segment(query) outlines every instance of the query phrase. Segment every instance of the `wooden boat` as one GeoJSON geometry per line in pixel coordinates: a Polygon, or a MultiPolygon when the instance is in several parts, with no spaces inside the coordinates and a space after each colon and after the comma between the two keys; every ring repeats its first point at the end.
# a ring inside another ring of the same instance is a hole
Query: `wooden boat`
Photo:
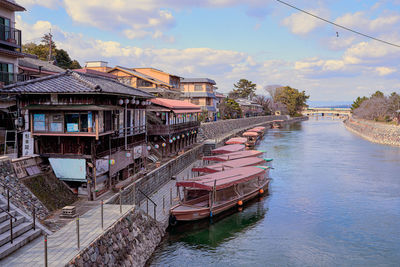
{"type": "Polygon", "coordinates": [[[262,138],[264,136],[265,128],[266,127],[257,127],[250,129],[245,132],[255,132],[262,138]]]}
{"type": "Polygon", "coordinates": [[[260,139],[260,135],[256,132],[251,132],[247,131],[249,132],[244,132],[242,135],[247,138],[246,147],[246,149],[254,149],[254,148],[258,143],[260,139]]]}
{"type": "Polygon", "coordinates": [[[171,225],[175,225],[179,221],[194,221],[214,216],[233,207],[242,205],[247,201],[267,191],[270,179],[266,175],[266,169],[251,166],[238,168],[197,177],[192,179],[180,181],[176,183],[177,188],[183,187],[183,199],[180,200],[180,203],[171,208],[169,221],[171,225]]]}
{"type": "Polygon", "coordinates": [[[225,142],[226,145],[237,144],[246,144],[247,140],[246,138],[242,137],[233,137],[235,138],[231,138],[225,142]]]}
{"type": "Polygon", "coordinates": [[[271,128],[282,128],[282,124],[281,123],[285,121],[281,120],[274,120],[272,123],[271,128]]]}
{"type": "Polygon", "coordinates": [[[226,154],[207,156],[203,157],[203,161],[212,161],[221,162],[225,161],[238,159],[242,158],[253,157],[257,157],[263,155],[264,151],[252,150],[248,150],[244,151],[240,151],[226,154]]]}
{"type": "Polygon", "coordinates": [[[243,144],[233,144],[231,145],[226,145],[212,150],[211,153],[214,154],[223,154],[235,152],[241,151],[245,150],[245,145],[243,144]]]}
{"type": "Polygon", "coordinates": [[[249,157],[245,158],[242,158],[234,160],[231,160],[219,163],[203,166],[191,168],[193,172],[204,173],[212,173],[229,170],[235,168],[250,166],[261,166],[265,164],[269,159],[265,159],[256,157],[249,157]]]}

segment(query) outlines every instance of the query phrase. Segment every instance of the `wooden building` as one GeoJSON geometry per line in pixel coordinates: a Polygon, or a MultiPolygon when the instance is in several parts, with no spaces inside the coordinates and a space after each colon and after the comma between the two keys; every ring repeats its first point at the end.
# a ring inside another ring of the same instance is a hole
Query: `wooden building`
{"type": "Polygon", "coordinates": [[[67,182],[71,186],[87,193],[93,199],[97,193],[105,190],[114,184],[135,174],[144,168],[147,149],[146,140],[146,108],[150,103],[151,95],[135,88],[120,83],[116,80],[108,77],[72,71],[67,71],[62,73],[14,84],[3,88],[0,93],[16,97],[20,137],[18,141],[19,156],[37,154],[48,159],[57,177],[67,182]]]}
{"type": "Polygon", "coordinates": [[[148,109],[147,115],[148,123],[148,134],[152,149],[158,152],[159,156],[164,157],[175,154],[194,144],[196,140],[200,123],[198,120],[198,116],[201,111],[201,107],[185,101],[160,98],[155,98],[151,100],[152,104],[148,109]]]}

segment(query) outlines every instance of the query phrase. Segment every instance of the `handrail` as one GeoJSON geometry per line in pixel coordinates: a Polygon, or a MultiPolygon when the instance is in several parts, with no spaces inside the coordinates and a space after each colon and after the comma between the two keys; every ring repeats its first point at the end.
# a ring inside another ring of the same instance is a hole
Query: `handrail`
{"type": "MultiPolygon", "coordinates": [[[[150,200],[152,203],[154,208],[153,211],[153,217],[155,221],[156,219],[156,212],[157,204],[148,196],[143,191],[138,188],[137,188],[139,192],[143,194],[147,200],[146,211],[147,215],[148,213],[148,201],[150,200]]],[[[139,209],[140,207],[140,198],[139,200],[139,209]]]]}

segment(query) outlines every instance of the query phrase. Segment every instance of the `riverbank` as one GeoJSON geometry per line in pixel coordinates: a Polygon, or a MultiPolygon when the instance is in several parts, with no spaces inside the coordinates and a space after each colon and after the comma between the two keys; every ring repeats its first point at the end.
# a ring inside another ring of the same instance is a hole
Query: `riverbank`
{"type": "Polygon", "coordinates": [[[400,146],[400,126],[377,122],[367,120],[352,118],[350,118],[344,121],[345,128],[351,132],[371,142],[387,145],[394,146],[400,146]]]}

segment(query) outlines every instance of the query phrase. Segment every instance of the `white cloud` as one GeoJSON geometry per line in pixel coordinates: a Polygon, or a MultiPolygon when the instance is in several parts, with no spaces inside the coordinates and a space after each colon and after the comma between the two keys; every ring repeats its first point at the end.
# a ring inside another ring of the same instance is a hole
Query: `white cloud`
{"type": "Polygon", "coordinates": [[[61,4],[61,0],[17,0],[17,3],[22,6],[27,7],[29,7],[35,5],[40,5],[45,7],[54,9],[55,8],[60,6],[61,4]]]}
{"type": "MultiPolygon", "coordinates": [[[[299,13],[294,13],[288,17],[287,16],[284,20],[283,18],[282,24],[286,26],[290,29],[292,33],[296,34],[303,35],[307,34],[314,30],[318,27],[324,24],[323,23],[323,22],[307,14],[301,12],[299,13]]],[[[323,10],[324,9],[321,9],[317,10],[306,10],[316,15],[325,16],[327,15],[327,11],[323,10]]]]}
{"type": "Polygon", "coordinates": [[[397,71],[396,70],[395,68],[381,67],[376,67],[375,69],[379,76],[385,76],[393,73],[397,71]]]}

